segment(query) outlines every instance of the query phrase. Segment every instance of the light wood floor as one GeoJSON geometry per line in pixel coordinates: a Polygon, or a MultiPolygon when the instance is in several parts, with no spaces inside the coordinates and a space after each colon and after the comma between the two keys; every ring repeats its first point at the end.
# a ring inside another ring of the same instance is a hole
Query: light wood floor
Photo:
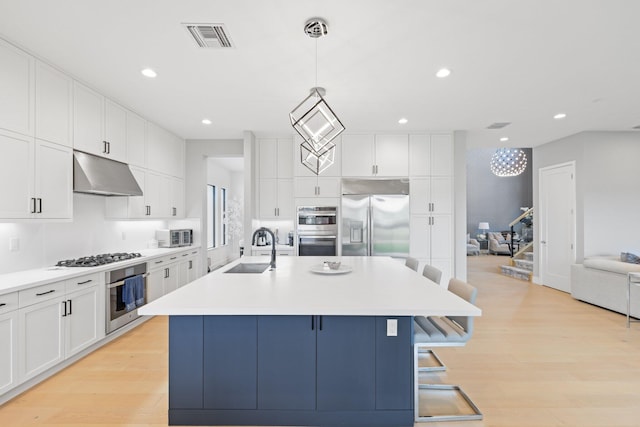
{"type": "MultiPolygon", "coordinates": [[[[483,310],[483,316],[477,320],[474,335],[466,347],[436,349],[437,354],[449,368],[446,372],[421,377],[422,382],[460,384],[484,413],[484,421],[429,423],[432,427],[469,427],[502,426],[506,427],[603,426],[640,426],[640,323],[633,324],[627,330],[623,316],[573,300],[569,294],[498,275],[497,265],[507,261],[507,257],[477,256],[468,258],[469,282],[480,288],[477,303],[483,310]]],[[[167,322],[165,318],[155,318],[4,405],[0,407],[0,427],[29,425],[48,426],[167,426],[167,322]]]]}

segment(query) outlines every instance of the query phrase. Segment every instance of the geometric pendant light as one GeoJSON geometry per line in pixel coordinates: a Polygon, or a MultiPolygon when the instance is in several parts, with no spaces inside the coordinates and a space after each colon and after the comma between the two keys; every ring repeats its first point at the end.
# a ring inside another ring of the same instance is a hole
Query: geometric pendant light
{"type": "Polygon", "coordinates": [[[516,148],[499,148],[493,155],[490,164],[490,168],[493,174],[500,177],[510,177],[520,175],[526,169],[527,161],[526,155],[523,150],[516,148]]]}
{"type": "Polygon", "coordinates": [[[309,95],[289,113],[291,125],[304,140],[300,147],[301,162],[317,175],[334,163],[336,147],[332,141],[346,129],[324,98],[326,93],[325,89],[317,86],[317,39],[328,34],[328,24],[321,18],[312,18],[305,23],[304,31],[310,37],[316,39],[316,86],[311,89],[309,95]]]}

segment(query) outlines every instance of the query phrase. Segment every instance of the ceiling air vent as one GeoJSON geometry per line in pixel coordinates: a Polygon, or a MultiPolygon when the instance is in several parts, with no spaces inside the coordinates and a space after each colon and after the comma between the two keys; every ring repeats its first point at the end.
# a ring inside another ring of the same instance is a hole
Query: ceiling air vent
{"type": "Polygon", "coordinates": [[[497,122],[488,126],[487,129],[500,129],[505,127],[511,124],[510,122],[497,122]]]}
{"type": "Polygon", "coordinates": [[[228,35],[226,28],[223,24],[208,24],[182,23],[195,40],[199,47],[204,48],[229,48],[234,47],[228,35]]]}

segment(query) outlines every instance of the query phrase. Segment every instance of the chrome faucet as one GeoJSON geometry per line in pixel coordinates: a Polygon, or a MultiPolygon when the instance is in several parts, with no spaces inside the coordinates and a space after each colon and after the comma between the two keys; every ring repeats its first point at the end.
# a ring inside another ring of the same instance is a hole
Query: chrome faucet
{"type": "Polygon", "coordinates": [[[272,247],[271,255],[270,268],[272,270],[276,268],[276,239],[274,233],[269,229],[265,227],[262,227],[254,231],[251,241],[252,246],[256,240],[256,235],[260,232],[265,232],[269,233],[271,237],[272,247]]]}

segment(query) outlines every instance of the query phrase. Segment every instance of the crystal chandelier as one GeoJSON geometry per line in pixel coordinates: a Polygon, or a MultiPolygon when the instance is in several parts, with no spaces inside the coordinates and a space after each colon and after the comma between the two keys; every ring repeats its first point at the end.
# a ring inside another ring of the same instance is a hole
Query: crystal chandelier
{"type": "MultiPolygon", "coordinates": [[[[334,163],[336,145],[332,142],[345,128],[323,97],[326,93],[325,89],[317,86],[312,88],[309,95],[289,113],[292,126],[304,140],[300,147],[301,163],[317,175],[334,163]]],[[[304,31],[310,37],[316,39],[316,86],[317,84],[317,39],[327,34],[328,26],[322,18],[312,18],[305,24],[304,31]]]]}
{"type": "Polygon", "coordinates": [[[527,161],[526,155],[523,150],[516,148],[499,148],[493,155],[490,164],[490,168],[493,174],[500,177],[508,177],[520,175],[526,169],[527,161]]]}

